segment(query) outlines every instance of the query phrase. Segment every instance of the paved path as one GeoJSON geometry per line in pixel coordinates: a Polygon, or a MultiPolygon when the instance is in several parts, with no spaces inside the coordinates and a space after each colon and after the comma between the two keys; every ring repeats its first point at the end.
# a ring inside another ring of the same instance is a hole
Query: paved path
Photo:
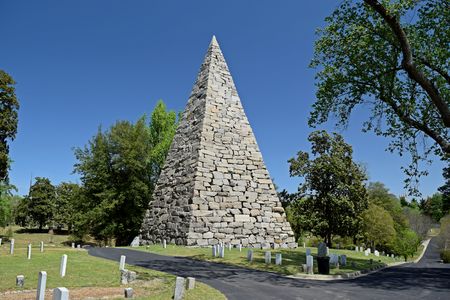
{"type": "Polygon", "coordinates": [[[166,272],[185,277],[191,276],[223,292],[229,300],[244,299],[270,300],[275,299],[378,299],[393,299],[397,300],[406,299],[441,299],[450,300],[450,266],[438,263],[439,257],[438,248],[434,239],[432,239],[422,259],[416,264],[406,264],[385,269],[376,273],[350,280],[330,281],[319,281],[288,278],[277,274],[243,268],[217,263],[197,261],[188,258],[163,256],[134,250],[113,248],[90,248],[89,254],[96,256],[119,261],[120,255],[127,255],[126,263],[166,272]]]}

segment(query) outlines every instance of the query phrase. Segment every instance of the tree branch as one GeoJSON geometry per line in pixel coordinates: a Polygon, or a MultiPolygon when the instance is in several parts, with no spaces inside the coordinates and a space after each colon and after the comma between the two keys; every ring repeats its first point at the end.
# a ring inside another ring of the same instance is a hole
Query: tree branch
{"type": "Polygon", "coordinates": [[[447,104],[441,96],[437,88],[425,77],[423,73],[419,71],[414,63],[410,45],[407,37],[397,18],[389,13],[383,5],[376,0],[364,0],[364,2],[376,11],[387,23],[397,38],[403,54],[402,64],[407,73],[410,78],[418,83],[427,93],[436,107],[440,114],[444,124],[446,127],[450,127],[450,110],[447,104]]]}
{"type": "Polygon", "coordinates": [[[450,85],[450,75],[448,74],[443,70],[438,67],[433,65],[426,60],[422,58],[419,58],[420,62],[422,63],[429,68],[434,71],[441,75],[441,76],[445,78],[445,79],[450,85]]]}

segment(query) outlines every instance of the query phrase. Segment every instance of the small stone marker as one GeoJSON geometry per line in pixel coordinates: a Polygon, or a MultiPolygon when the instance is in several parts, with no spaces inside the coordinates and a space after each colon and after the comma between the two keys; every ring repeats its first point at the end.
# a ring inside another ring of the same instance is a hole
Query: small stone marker
{"type": "Polygon", "coordinates": [[[127,270],[128,269],[124,269],[120,270],[120,280],[121,284],[127,284],[133,282],[135,279],[136,281],[137,276],[136,272],[127,270]]]}
{"type": "Polygon", "coordinates": [[[119,270],[123,270],[125,269],[125,265],[126,257],[125,255],[121,255],[119,265],[119,270]]]}
{"type": "Polygon", "coordinates": [[[165,238],[163,241],[163,248],[166,249],[167,247],[167,242],[165,238]]]}
{"type": "Polygon", "coordinates": [[[370,254],[371,252],[371,248],[367,248],[368,253],[370,254]]]}
{"type": "Polygon", "coordinates": [[[71,248],[75,249],[73,248],[75,248],[75,243],[71,243],[71,248]]]}
{"type": "Polygon", "coordinates": [[[374,253],[375,256],[379,257],[380,255],[379,251],[375,250],[374,253]]]}
{"type": "Polygon", "coordinates": [[[239,244],[238,247],[239,248],[239,252],[242,252],[242,244],[239,244]]]}
{"type": "Polygon", "coordinates": [[[44,243],[42,240],[40,243],[40,251],[41,253],[44,252],[44,243]]]}
{"type": "Polygon", "coordinates": [[[11,255],[14,254],[14,246],[15,240],[13,239],[11,239],[10,244],[10,253],[11,255]]]}
{"type": "Polygon", "coordinates": [[[17,275],[16,278],[16,286],[18,287],[22,287],[24,286],[24,282],[25,278],[24,275],[17,275]]]}
{"type": "Polygon", "coordinates": [[[306,244],[307,243],[303,242],[303,248],[306,248],[306,244]]]}
{"type": "Polygon", "coordinates": [[[61,259],[60,268],[60,276],[63,277],[64,277],[66,273],[67,260],[67,256],[68,255],[64,254],[61,259]]]}
{"type": "Polygon", "coordinates": [[[127,298],[133,298],[133,289],[129,287],[127,288],[125,288],[124,291],[124,297],[127,298]]]}
{"type": "Polygon", "coordinates": [[[391,257],[394,258],[394,254],[391,254],[391,257]]]}
{"type": "Polygon", "coordinates": [[[224,257],[225,249],[224,251],[225,247],[223,246],[222,245],[219,249],[219,254],[221,258],[225,258],[224,257]]]}
{"type": "Polygon", "coordinates": [[[347,256],[345,255],[341,255],[340,258],[340,263],[342,266],[346,266],[347,262],[347,256]]]}
{"type": "Polygon", "coordinates": [[[329,247],[326,247],[326,256],[329,256],[329,247]]]}
{"type": "Polygon", "coordinates": [[[2,244],[2,238],[0,238],[0,247],[2,244]]]}
{"type": "MultiPolygon", "coordinates": [[[[185,279],[182,277],[177,277],[176,280],[174,295],[173,299],[176,300],[182,300],[184,295],[185,285],[185,279]]],[[[221,247],[222,249],[224,248],[222,247],[221,247]]]]}
{"type": "Polygon", "coordinates": [[[137,247],[139,246],[140,242],[139,236],[136,236],[133,240],[130,245],[132,247],[137,247]]]}
{"type": "Polygon", "coordinates": [[[282,265],[282,255],[281,253],[277,253],[275,259],[275,264],[278,265],[282,265]]]}
{"type": "Polygon", "coordinates": [[[78,251],[80,248],[81,250],[81,245],[79,243],[77,246],[78,251]]]}
{"type": "Polygon", "coordinates": [[[358,252],[359,252],[359,247],[357,246],[355,246],[355,251],[358,252]]]}
{"type": "Polygon", "coordinates": [[[53,290],[53,295],[52,299],[55,300],[69,300],[69,291],[67,288],[63,287],[59,287],[54,289],[53,290]]]}
{"type": "Polygon", "coordinates": [[[265,254],[265,262],[266,264],[270,264],[271,262],[271,253],[270,251],[266,251],[265,254]]]}
{"type": "Polygon", "coordinates": [[[311,250],[312,249],[308,248],[306,250],[306,256],[312,255],[311,254],[311,250]]]}
{"type": "Polygon", "coordinates": [[[306,269],[307,274],[313,274],[313,256],[310,255],[306,257],[307,267],[307,271],[306,269]]]}
{"type": "Polygon", "coordinates": [[[369,252],[367,248],[364,252],[364,255],[367,256],[369,255],[369,252]]]}
{"type": "Polygon", "coordinates": [[[337,268],[339,258],[338,255],[334,254],[331,254],[330,257],[329,264],[332,265],[336,266],[337,268]]]}
{"type": "Polygon", "coordinates": [[[324,257],[328,255],[328,251],[325,243],[321,242],[318,244],[318,248],[317,252],[318,250],[317,254],[318,252],[318,257],[324,257]]]}
{"type": "Polygon", "coordinates": [[[213,245],[212,248],[212,256],[215,257],[217,256],[217,250],[216,245],[213,245]]]}
{"type": "Polygon", "coordinates": [[[253,250],[248,250],[247,255],[247,261],[252,262],[253,260],[253,250]]]}
{"type": "Polygon", "coordinates": [[[38,277],[38,284],[37,289],[36,300],[44,300],[45,298],[45,291],[46,287],[47,273],[44,271],[40,271],[38,277]]]}
{"type": "Polygon", "coordinates": [[[195,278],[191,277],[187,277],[186,284],[186,288],[187,290],[191,290],[195,288],[195,278]]]}
{"type": "Polygon", "coordinates": [[[29,259],[30,261],[31,257],[31,244],[28,244],[27,251],[27,259],[29,259]]]}

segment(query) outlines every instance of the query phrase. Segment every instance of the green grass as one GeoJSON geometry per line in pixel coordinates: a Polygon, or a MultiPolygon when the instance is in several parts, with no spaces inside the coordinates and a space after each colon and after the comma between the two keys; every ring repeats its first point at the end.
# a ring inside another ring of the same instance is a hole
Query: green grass
{"type": "MultiPolygon", "coordinates": [[[[225,263],[255,269],[275,272],[287,275],[295,275],[301,273],[301,265],[306,263],[306,249],[302,248],[292,249],[282,249],[270,250],[272,253],[272,261],[271,265],[265,264],[264,255],[265,250],[257,249],[253,249],[254,253],[253,263],[246,260],[247,250],[243,248],[241,253],[237,248],[232,248],[232,251],[225,250],[225,258],[213,258],[211,248],[185,247],[186,246],[168,245],[165,250],[161,245],[152,245],[132,248],[133,249],[171,256],[177,256],[190,257],[194,259],[225,263]],[[282,253],[283,262],[281,266],[274,265],[275,253],[282,253]]],[[[330,267],[330,274],[334,275],[363,270],[384,264],[389,264],[401,261],[401,259],[394,259],[384,256],[377,257],[371,253],[367,258],[364,253],[347,250],[330,249],[330,253],[334,253],[340,255],[344,254],[347,255],[347,266],[338,268],[330,267]],[[369,259],[373,260],[372,265],[369,259]],[[351,266],[354,261],[354,267],[351,266]]],[[[317,253],[316,248],[310,248],[313,256],[315,257],[317,253]]],[[[315,274],[317,271],[317,263],[315,263],[315,274]]]]}
{"type": "MultiPolygon", "coordinates": [[[[9,254],[9,243],[2,243],[0,250],[0,292],[15,290],[22,290],[36,289],[39,271],[47,271],[47,288],[50,289],[61,286],[67,287],[68,289],[82,287],[120,287],[120,275],[117,262],[91,256],[84,250],[78,250],[62,246],[68,236],[54,236],[52,242],[47,244],[50,240],[50,235],[41,233],[14,233],[15,245],[14,255],[9,254]],[[63,279],[59,275],[60,260],[63,254],[67,254],[68,258],[66,275],[63,279]],[[25,275],[25,284],[23,288],[17,288],[14,283],[17,275],[25,275]],[[32,245],[32,255],[31,260],[27,260],[27,251],[26,246],[30,241],[32,245]],[[38,249],[41,239],[46,245],[42,254],[38,249]]],[[[139,282],[134,286],[137,299],[159,299],[164,300],[172,298],[175,284],[175,276],[165,273],[144,268],[127,265],[127,268],[137,272],[139,282]]],[[[220,292],[204,284],[197,282],[194,290],[187,291],[185,299],[200,299],[204,300],[215,299],[227,299],[220,292]]]]}

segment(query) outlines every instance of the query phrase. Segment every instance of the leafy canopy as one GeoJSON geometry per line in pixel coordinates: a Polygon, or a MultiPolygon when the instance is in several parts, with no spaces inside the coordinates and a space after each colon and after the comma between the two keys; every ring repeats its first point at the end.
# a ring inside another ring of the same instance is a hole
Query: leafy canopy
{"type": "Polygon", "coordinates": [[[352,161],[352,147],[344,142],[343,137],[337,134],[330,135],[324,131],[315,131],[309,135],[308,140],[312,143],[311,154],[300,150],[296,157],[289,160],[290,166],[290,175],[304,177],[304,183],[299,186],[299,192],[301,199],[291,205],[293,212],[305,229],[325,239],[330,247],[332,235],[353,236],[358,232],[361,219],[361,214],[367,207],[367,195],[364,183],[366,176],[359,165],[352,161]]]}
{"type": "Polygon", "coordinates": [[[433,153],[447,160],[450,153],[449,131],[450,123],[450,77],[449,73],[450,61],[450,2],[438,0],[415,1],[411,0],[386,0],[379,2],[375,0],[356,1],[346,0],[325,20],[327,25],[318,31],[319,37],[315,44],[315,53],[310,66],[318,69],[316,100],[308,122],[312,127],[327,121],[330,115],[336,116],[338,126],[346,126],[354,109],[360,105],[369,110],[366,114],[369,116],[363,127],[363,131],[372,131],[376,134],[390,138],[389,151],[398,151],[400,155],[410,152],[412,159],[411,165],[404,169],[407,176],[405,182],[411,193],[418,193],[417,187],[418,177],[428,172],[419,169],[419,162],[428,158],[433,153]]]}

